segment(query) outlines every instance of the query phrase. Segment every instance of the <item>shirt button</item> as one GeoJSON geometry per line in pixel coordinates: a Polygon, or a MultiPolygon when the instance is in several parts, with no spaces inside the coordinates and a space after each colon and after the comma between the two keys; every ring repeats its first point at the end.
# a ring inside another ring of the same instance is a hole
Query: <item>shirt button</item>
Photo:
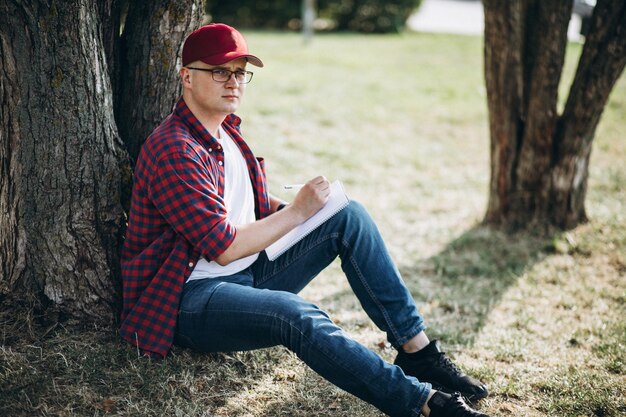
{"type": "Polygon", "coordinates": [[[217,148],[218,150],[222,149],[221,146],[218,146],[217,148]]]}
{"type": "Polygon", "coordinates": [[[210,148],[209,147],[208,152],[212,152],[212,148],[210,148]]]}
{"type": "Polygon", "coordinates": [[[224,164],[223,163],[222,161],[218,161],[218,163],[220,166],[224,164]]]}
{"type": "Polygon", "coordinates": [[[193,262],[189,262],[189,264],[188,264],[190,268],[194,266],[193,262]]]}

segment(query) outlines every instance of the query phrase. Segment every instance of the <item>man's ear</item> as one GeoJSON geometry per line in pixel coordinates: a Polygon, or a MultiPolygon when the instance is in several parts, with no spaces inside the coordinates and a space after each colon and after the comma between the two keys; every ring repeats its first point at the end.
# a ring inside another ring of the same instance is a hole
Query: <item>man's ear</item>
{"type": "Polygon", "coordinates": [[[180,71],[179,69],[179,74],[181,78],[181,81],[183,85],[183,87],[186,87],[191,85],[191,75],[189,69],[185,67],[181,67],[180,71]]]}

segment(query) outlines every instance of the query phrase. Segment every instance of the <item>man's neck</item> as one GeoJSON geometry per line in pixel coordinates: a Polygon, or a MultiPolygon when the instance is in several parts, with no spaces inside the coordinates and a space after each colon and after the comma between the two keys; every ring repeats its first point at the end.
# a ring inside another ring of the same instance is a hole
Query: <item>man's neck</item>
{"type": "Polygon", "coordinates": [[[207,114],[200,109],[198,105],[197,107],[193,101],[194,100],[188,100],[183,97],[187,106],[189,109],[202,125],[213,137],[217,138],[218,134],[219,128],[226,117],[226,115],[207,114]]]}

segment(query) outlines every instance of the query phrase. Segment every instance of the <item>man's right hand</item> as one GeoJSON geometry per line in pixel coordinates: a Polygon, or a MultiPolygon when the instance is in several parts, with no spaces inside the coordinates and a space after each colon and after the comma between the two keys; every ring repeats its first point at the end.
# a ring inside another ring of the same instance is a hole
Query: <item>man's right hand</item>
{"type": "Polygon", "coordinates": [[[330,193],[330,182],[323,176],[317,176],[306,183],[299,191],[290,205],[289,208],[299,216],[302,222],[304,222],[320,210],[327,203],[330,193]]]}

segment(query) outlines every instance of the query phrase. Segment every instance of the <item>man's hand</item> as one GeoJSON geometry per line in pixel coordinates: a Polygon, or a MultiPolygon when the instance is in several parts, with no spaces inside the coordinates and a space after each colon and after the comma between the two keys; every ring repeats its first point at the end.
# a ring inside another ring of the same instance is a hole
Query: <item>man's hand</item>
{"type": "Polygon", "coordinates": [[[323,176],[318,176],[304,184],[304,185],[299,191],[290,206],[290,209],[299,216],[302,223],[319,211],[327,202],[330,194],[330,182],[323,176]]]}
{"type": "Polygon", "coordinates": [[[330,194],[330,183],[324,176],[318,176],[305,184],[298,192],[293,202],[283,209],[261,220],[248,224],[237,226],[237,232],[235,238],[229,247],[219,256],[214,260],[221,265],[225,265],[233,261],[263,250],[294,228],[308,219],[320,210],[326,203],[330,194]]]}

